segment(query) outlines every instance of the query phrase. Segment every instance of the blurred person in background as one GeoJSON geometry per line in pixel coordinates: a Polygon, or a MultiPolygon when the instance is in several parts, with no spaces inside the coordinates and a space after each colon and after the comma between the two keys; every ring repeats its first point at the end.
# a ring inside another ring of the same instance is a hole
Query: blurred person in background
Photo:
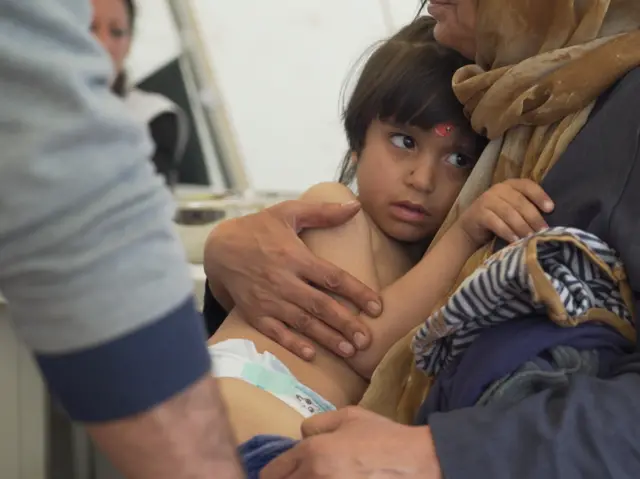
{"type": "Polygon", "coordinates": [[[91,31],[111,57],[114,68],[112,91],[124,100],[129,110],[136,119],[143,124],[147,124],[155,146],[153,161],[158,173],[162,175],[169,186],[173,187],[178,182],[178,168],[185,150],[189,133],[187,116],[177,105],[163,95],[143,91],[129,86],[125,66],[132,44],[137,16],[137,9],[134,0],[92,0],[93,16],[91,31]]]}

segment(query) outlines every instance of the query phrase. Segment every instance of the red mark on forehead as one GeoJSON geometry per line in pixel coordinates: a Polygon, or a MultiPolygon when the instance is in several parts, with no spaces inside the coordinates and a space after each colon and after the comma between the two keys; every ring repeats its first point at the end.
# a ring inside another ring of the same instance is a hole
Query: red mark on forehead
{"type": "Polygon", "coordinates": [[[441,137],[447,137],[454,131],[454,127],[453,124],[449,123],[440,123],[442,124],[437,124],[433,129],[436,135],[437,135],[441,137]]]}

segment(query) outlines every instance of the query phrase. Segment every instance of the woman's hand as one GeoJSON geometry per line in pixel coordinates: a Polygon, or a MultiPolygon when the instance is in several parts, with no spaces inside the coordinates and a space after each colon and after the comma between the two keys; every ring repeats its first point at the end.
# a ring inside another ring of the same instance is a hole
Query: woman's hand
{"type": "Polygon", "coordinates": [[[477,248],[488,242],[494,234],[509,242],[515,241],[547,227],[541,212],[550,213],[555,205],[539,184],[527,179],[512,179],[495,185],[479,197],[462,215],[458,221],[457,226],[461,227],[477,248]]]}
{"type": "Polygon", "coordinates": [[[364,349],[369,345],[370,335],[368,329],[359,319],[326,292],[331,292],[350,301],[371,316],[377,316],[382,312],[381,297],[353,277],[330,263],[314,256],[299,238],[298,233],[304,229],[330,227],[342,224],[355,215],[360,207],[359,203],[337,204],[322,204],[299,201],[287,201],[255,214],[226,221],[212,231],[205,246],[204,265],[207,276],[222,284],[245,320],[258,330],[303,359],[312,359],[315,353],[312,343],[302,336],[308,337],[343,357],[350,357],[357,349],[364,349]]]}
{"type": "Polygon", "coordinates": [[[302,422],[302,433],[305,438],[290,450],[271,461],[260,473],[260,479],[361,479],[365,478],[388,479],[442,479],[443,477],[431,431],[427,426],[405,426],[357,407],[349,407],[334,411],[316,415],[302,422]]]}

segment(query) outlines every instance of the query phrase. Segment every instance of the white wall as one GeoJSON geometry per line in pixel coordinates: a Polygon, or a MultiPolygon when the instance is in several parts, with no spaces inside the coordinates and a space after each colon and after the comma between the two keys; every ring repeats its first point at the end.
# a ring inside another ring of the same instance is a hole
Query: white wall
{"type": "Polygon", "coordinates": [[[346,146],[340,123],[340,93],[350,70],[366,49],[411,19],[416,11],[418,0],[190,0],[201,23],[201,31],[218,86],[221,91],[250,181],[256,190],[300,191],[319,181],[334,179],[346,146]]]}
{"type": "Polygon", "coordinates": [[[172,18],[171,13],[166,0],[135,0],[138,12],[134,41],[127,64],[127,70],[132,82],[136,82],[143,79],[155,71],[167,64],[178,56],[180,52],[180,42],[172,18]]]}

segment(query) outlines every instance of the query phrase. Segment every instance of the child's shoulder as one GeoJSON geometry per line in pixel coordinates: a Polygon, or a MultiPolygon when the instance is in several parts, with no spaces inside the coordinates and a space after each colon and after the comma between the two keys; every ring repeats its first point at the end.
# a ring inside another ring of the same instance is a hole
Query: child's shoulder
{"type": "Polygon", "coordinates": [[[323,182],[312,186],[302,194],[301,199],[311,201],[324,202],[339,202],[341,203],[353,201],[357,201],[357,197],[353,191],[349,187],[337,182],[323,182]]]}
{"type": "MultiPolygon", "coordinates": [[[[314,202],[339,203],[343,204],[359,200],[357,196],[348,186],[338,182],[323,182],[312,186],[299,198],[303,200],[314,202]]],[[[379,234],[379,230],[375,223],[363,208],[349,222],[358,223],[362,227],[366,227],[375,234],[379,234]]]]}
{"type": "MultiPolygon", "coordinates": [[[[371,250],[381,288],[390,284],[408,271],[414,265],[408,259],[404,248],[398,243],[392,240],[386,235],[382,231],[362,208],[354,217],[341,226],[341,241],[345,241],[345,228],[349,229],[350,233],[360,238],[366,234],[371,250]]],[[[312,186],[301,196],[302,200],[316,202],[339,203],[345,203],[358,200],[357,196],[349,187],[337,182],[324,182],[312,186]]]]}
{"type": "MultiPolygon", "coordinates": [[[[347,186],[338,182],[323,182],[312,186],[305,192],[301,195],[300,199],[306,201],[322,203],[338,203],[343,204],[355,201],[359,201],[357,195],[347,186]]],[[[344,224],[357,224],[359,228],[373,229],[375,226],[371,219],[362,208],[350,221],[344,224]]]]}

